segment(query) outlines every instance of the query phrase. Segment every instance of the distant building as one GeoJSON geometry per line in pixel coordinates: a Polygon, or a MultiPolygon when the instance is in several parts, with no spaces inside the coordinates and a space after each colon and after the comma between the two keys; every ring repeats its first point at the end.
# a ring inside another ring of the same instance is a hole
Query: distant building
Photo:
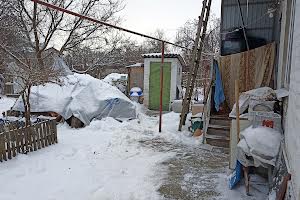
{"type": "MultiPolygon", "coordinates": [[[[182,69],[185,63],[181,56],[178,54],[169,53],[164,55],[165,59],[164,62],[163,73],[163,110],[170,110],[171,103],[172,101],[180,98],[181,87],[182,81],[182,69]]],[[[144,105],[152,110],[158,110],[160,103],[160,79],[161,57],[161,53],[156,53],[152,54],[143,54],[144,60],[144,105]]]]}

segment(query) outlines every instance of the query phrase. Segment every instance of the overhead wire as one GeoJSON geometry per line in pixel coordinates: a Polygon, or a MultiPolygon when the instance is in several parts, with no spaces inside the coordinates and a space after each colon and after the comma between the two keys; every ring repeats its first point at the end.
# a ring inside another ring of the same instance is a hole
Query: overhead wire
{"type": "MultiPolygon", "coordinates": [[[[221,35],[224,35],[236,32],[239,32],[237,31],[244,29],[242,28],[246,28],[252,25],[256,24],[262,20],[265,16],[270,14],[270,12],[268,11],[266,12],[261,16],[255,20],[249,23],[244,26],[240,26],[240,27],[235,29],[231,31],[220,32],[221,35]]],[[[276,8],[273,12],[277,11],[277,10],[276,8]]]]}

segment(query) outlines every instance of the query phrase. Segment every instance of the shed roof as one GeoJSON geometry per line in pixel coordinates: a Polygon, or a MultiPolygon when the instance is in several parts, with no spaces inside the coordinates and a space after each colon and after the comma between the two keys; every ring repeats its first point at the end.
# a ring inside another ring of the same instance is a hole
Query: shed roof
{"type": "MultiPolygon", "coordinates": [[[[164,58],[177,58],[180,62],[182,66],[186,66],[186,64],[184,60],[180,54],[172,53],[165,53],[164,56],[164,58]]],[[[162,54],[163,53],[151,53],[147,54],[142,54],[143,58],[161,58],[162,54]]]]}

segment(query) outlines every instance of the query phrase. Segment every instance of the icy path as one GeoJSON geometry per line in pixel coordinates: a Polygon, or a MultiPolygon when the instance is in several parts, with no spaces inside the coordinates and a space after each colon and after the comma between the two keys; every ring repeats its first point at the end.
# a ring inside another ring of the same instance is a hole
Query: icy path
{"type": "Polygon", "coordinates": [[[0,163],[0,178],[2,182],[0,189],[0,200],[64,200],[68,199],[77,200],[148,200],[171,199],[261,199],[256,197],[248,198],[243,193],[243,188],[233,191],[228,191],[226,180],[227,157],[223,155],[217,155],[199,148],[200,141],[186,136],[187,132],[180,133],[176,131],[178,123],[178,114],[170,113],[164,115],[163,133],[159,134],[157,130],[157,118],[141,116],[139,120],[134,120],[130,122],[120,123],[111,118],[92,122],[90,126],[82,129],[72,129],[65,125],[60,125],[58,129],[59,139],[59,144],[25,155],[20,155],[7,162],[0,163]]]}

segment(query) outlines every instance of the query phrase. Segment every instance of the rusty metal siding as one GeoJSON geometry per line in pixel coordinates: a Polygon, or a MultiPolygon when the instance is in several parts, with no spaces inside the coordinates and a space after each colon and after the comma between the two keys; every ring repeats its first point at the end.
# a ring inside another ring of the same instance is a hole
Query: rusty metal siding
{"type": "MultiPolygon", "coordinates": [[[[273,0],[248,0],[248,18],[247,15],[247,0],[240,0],[243,15],[245,24],[247,29],[247,34],[252,37],[257,37],[262,38],[269,42],[276,40],[275,30],[277,25],[275,23],[278,19],[277,12],[273,13],[276,15],[271,19],[267,13],[268,9],[277,1],[273,0]]],[[[242,24],[238,5],[237,0],[222,0],[221,15],[221,33],[225,33],[235,28],[239,28],[242,24]]],[[[226,34],[222,34],[222,38],[223,40],[226,34]]]]}

